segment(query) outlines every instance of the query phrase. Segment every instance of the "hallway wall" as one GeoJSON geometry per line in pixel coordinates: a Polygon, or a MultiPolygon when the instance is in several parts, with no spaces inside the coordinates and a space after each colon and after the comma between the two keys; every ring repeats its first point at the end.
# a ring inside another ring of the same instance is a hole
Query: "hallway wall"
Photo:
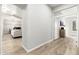
{"type": "MultiPolygon", "coordinates": [[[[77,23],[78,29],[78,48],[79,46],[79,16],[78,17],[78,22],[77,20],[78,25],[77,23]]],[[[79,15],[79,5],[78,6],[78,15],[79,15]]]]}
{"type": "Polygon", "coordinates": [[[0,41],[1,39],[1,26],[2,28],[1,23],[1,3],[0,6],[0,41]]]}
{"type": "Polygon", "coordinates": [[[52,34],[51,29],[51,25],[52,13],[50,7],[49,7],[46,5],[41,5],[43,4],[39,5],[41,4],[36,5],[32,4],[34,5],[27,5],[26,9],[24,13],[26,14],[24,14],[23,25],[23,43],[24,47],[28,49],[29,50],[38,46],[41,44],[43,44],[43,43],[48,41],[52,39],[51,36],[52,35],[51,32],[52,34]]]}

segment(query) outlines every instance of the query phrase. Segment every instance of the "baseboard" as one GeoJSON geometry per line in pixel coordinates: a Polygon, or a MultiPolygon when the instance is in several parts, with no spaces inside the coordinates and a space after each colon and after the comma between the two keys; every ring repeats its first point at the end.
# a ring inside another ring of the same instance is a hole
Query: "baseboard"
{"type": "Polygon", "coordinates": [[[28,51],[28,50],[22,43],[22,46],[27,53],[28,51]]]}
{"type": "Polygon", "coordinates": [[[29,50],[22,44],[22,46],[26,51],[28,53],[44,45],[51,42],[52,41],[54,40],[52,39],[50,39],[50,40],[43,43],[37,46],[36,47],[29,50]]]}

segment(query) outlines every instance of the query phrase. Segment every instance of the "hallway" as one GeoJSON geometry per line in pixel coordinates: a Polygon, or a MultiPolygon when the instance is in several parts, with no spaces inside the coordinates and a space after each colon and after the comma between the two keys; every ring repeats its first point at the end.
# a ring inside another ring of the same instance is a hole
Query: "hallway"
{"type": "Polygon", "coordinates": [[[48,3],[47,5],[41,4],[35,5],[25,4],[26,8],[25,6],[23,10],[21,7],[21,6],[23,7],[24,5],[3,5],[3,12],[4,10],[4,8],[10,9],[11,10],[7,10],[10,12],[15,12],[14,11],[16,12],[12,14],[10,13],[8,15],[7,11],[5,12],[4,11],[2,16],[4,18],[1,20],[4,20],[3,23],[2,35],[3,34],[2,40],[1,53],[4,55],[75,55],[79,54],[79,25],[78,27],[79,21],[79,16],[78,18],[79,14],[78,13],[79,5],[62,5],[58,4],[60,5],[55,4],[57,5],[51,4],[49,5],[48,3]],[[19,37],[20,36],[23,38],[18,38],[14,39],[15,37],[19,37]],[[59,37],[63,37],[64,38],[59,38],[59,37]],[[48,43],[45,42],[50,42],[48,43]]]}
{"type": "Polygon", "coordinates": [[[28,53],[25,51],[21,45],[22,43],[21,38],[16,39],[18,38],[14,39],[10,36],[12,35],[7,34],[9,35],[5,35],[4,37],[2,51],[3,53],[1,54],[6,55],[62,55],[67,54],[68,55],[72,55],[79,54],[77,52],[77,48],[76,47],[73,43],[72,39],[70,38],[60,38],[55,40],[40,47],[36,49],[35,50],[28,53]],[[6,50],[6,48],[7,48],[7,49],[6,50]]]}

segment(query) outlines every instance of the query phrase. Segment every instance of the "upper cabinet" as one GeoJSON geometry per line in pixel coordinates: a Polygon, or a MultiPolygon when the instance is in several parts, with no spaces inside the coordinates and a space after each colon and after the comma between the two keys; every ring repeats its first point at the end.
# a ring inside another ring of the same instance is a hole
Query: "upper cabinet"
{"type": "Polygon", "coordinates": [[[6,14],[12,15],[16,17],[21,18],[22,16],[22,9],[16,6],[17,5],[7,4],[3,4],[2,7],[2,12],[6,14]]]}
{"type": "Polygon", "coordinates": [[[8,4],[3,4],[2,7],[2,12],[10,15],[16,14],[16,7],[14,5],[8,4]]]}

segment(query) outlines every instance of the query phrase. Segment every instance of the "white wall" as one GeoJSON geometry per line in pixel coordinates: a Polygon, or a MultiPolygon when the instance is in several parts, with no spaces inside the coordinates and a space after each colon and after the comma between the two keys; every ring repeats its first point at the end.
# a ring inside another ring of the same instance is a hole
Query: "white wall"
{"type": "Polygon", "coordinates": [[[52,14],[50,7],[49,7],[46,5],[39,5],[41,4],[36,5],[32,4],[34,5],[27,5],[26,9],[24,13],[26,14],[24,14],[23,25],[23,44],[25,47],[26,48],[29,50],[36,47],[41,44],[42,44],[47,41],[51,40],[51,32],[52,34],[51,29],[51,22],[52,16],[51,12],[52,14]]]}
{"type": "Polygon", "coordinates": [[[0,5],[0,55],[1,53],[1,46],[2,34],[2,24],[1,13],[1,3],[0,5]]]}
{"type": "Polygon", "coordinates": [[[1,38],[1,3],[0,5],[0,40],[1,38]]]}
{"type": "Polygon", "coordinates": [[[78,19],[77,23],[78,29],[78,48],[79,46],[79,4],[78,7],[78,19]]]}
{"type": "Polygon", "coordinates": [[[54,41],[55,39],[55,19],[53,11],[52,13],[51,11],[52,15],[51,18],[52,16],[51,25],[51,36],[54,41]]]}

